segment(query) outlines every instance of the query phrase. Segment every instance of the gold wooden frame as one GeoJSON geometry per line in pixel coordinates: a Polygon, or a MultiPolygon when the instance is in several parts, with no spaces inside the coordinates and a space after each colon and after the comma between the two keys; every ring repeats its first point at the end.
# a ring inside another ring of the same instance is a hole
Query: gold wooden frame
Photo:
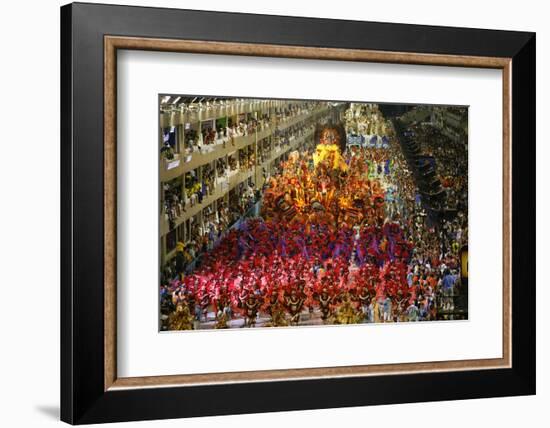
{"type": "Polygon", "coordinates": [[[173,386],[264,381],[367,376],[371,375],[491,369],[511,367],[511,312],[511,221],[512,217],[511,194],[512,177],[511,158],[511,58],[426,54],[360,50],[220,42],[105,36],[104,41],[104,355],[104,391],[114,389],[173,386]],[[116,364],[116,179],[116,53],[118,49],[274,57],[369,62],[490,68],[502,70],[503,90],[503,301],[503,349],[502,358],[393,364],[256,371],[121,378],[117,377],[116,364]]]}

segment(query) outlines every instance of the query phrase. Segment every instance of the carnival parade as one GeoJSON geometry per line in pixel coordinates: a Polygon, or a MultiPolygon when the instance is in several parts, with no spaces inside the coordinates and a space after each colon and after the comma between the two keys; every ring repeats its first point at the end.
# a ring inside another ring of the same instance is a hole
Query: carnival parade
{"type": "MultiPolygon", "coordinates": [[[[467,318],[467,197],[467,153],[463,140],[451,138],[434,125],[447,111],[435,112],[429,109],[385,109],[375,104],[347,103],[328,118],[307,120],[294,132],[302,132],[303,142],[294,147],[290,135],[287,151],[278,157],[271,168],[263,170],[261,182],[244,181],[235,199],[230,195],[190,226],[188,239],[176,239],[170,257],[161,265],[160,296],[160,330],[249,328],[390,323],[454,320],[467,318]],[[424,120],[409,118],[416,113],[424,120]]],[[[217,172],[214,161],[214,178],[195,173],[192,195],[172,192],[162,214],[174,222],[224,186],[219,177],[230,176],[230,161],[217,172]]],[[[237,171],[241,174],[260,164],[262,154],[257,147],[244,158],[238,153],[237,171]]],[[[222,148],[233,143],[230,129],[211,129],[213,142],[224,140],[222,148]]],[[[317,107],[307,106],[297,114],[306,115],[317,107]]],[[[271,127],[275,118],[265,117],[271,127]]],[[[258,116],[251,120],[258,126],[258,116]]]]}

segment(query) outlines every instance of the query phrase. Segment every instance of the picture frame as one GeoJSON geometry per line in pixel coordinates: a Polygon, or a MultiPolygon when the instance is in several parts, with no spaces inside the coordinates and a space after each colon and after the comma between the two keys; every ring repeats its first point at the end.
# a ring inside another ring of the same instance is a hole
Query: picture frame
{"type": "Polygon", "coordinates": [[[259,15],[74,3],[61,7],[61,420],[77,424],[355,406],[535,394],[535,122],[535,33],[259,15]],[[428,362],[404,364],[275,370],[250,372],[118,378],[116,368],[117,327],[116,284],[116,215],[117,50],[135,50],[404,64],[453,66],[500,69],[503,74],[503,300],[503,357],[495,360],[428,362]],[[224,400],[211,400],[219,394],[224,400]]]}

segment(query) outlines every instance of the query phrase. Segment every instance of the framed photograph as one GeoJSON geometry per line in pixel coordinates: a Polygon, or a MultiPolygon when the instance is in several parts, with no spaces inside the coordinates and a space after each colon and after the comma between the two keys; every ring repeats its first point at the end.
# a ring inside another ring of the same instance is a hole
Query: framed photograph
{"type": "Polygon", "coordinates": [[[61,244],[61,420],[76,424],[535,394],[535,33],[75,3],[61,7],[61,244]]]}

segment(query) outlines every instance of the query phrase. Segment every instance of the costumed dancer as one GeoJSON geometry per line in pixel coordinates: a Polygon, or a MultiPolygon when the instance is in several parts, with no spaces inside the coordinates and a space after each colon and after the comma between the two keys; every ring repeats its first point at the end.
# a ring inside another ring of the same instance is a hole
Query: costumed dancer
{"type": "Polygon", "coordinates": [[[305,299],[299,296],[296,289],[292,289],[289,296],[287,296],[286,301],[286,306],[288,311],[290,315],[290,325],[298,325],[300,319],[300,315],[305,299]]]}
{"type": "Polygon", "coordinates": [[[193,317],[189,310],[189,306],[186,294],[183,289],[179,289],[176,293],[175,291],[172,298],[173,303],[175,306],[175,311],[169,316],[168,323],[170,330],[189,330],[193,329],[193,317]]]}

